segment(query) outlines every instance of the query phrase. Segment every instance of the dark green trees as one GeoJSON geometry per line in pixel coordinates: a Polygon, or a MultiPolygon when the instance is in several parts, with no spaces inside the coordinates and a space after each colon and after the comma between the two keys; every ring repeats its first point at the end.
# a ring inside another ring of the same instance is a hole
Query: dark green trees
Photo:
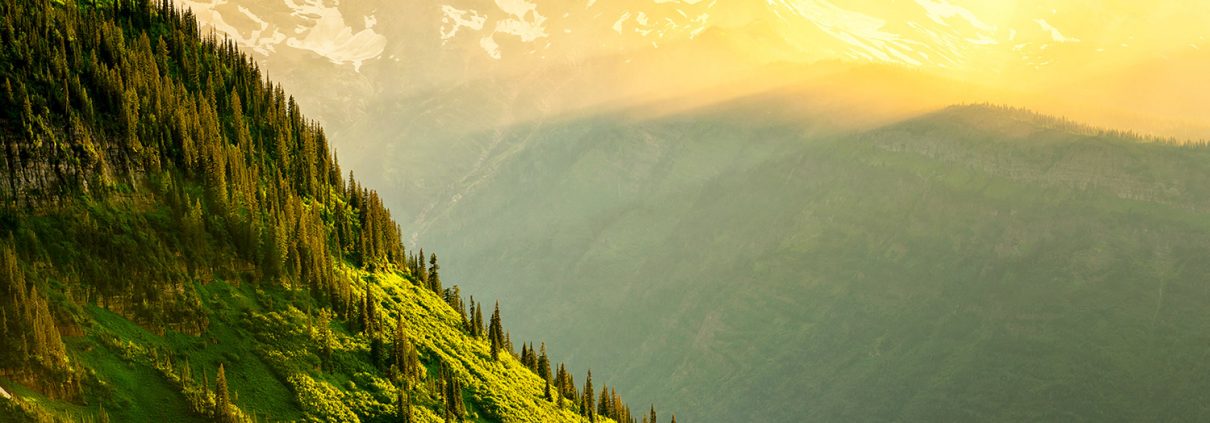
{"type": "Polygon", "coordinates": [[[394,335],[391,371],[396,381],[404,382],[404,386],[410,386],[418,381],[421,375],[421,364],[416,350],[406,334],[405,322],[399,318],[394,335]]]}
{"type": "Polygon", "coordinates": [[[77,389],[75,381],[69,373],[70,366],[65,348],[46,299],[35,285],[28,282],[12,246],[6,241],[0,241],[3,245],[0,249],[0,352],[0,374],[6,374],[23,383],[43,388],[54,397],[72,396],[77,389]]]}
{"type": "Polygon", "coordinates": [[[552,378],[549,359],[547,355],[545,343],[543,342],[541,345],[540,357],[538,361],[538,375],[543,378],[545,384],[544,391],[544,398],[549,401],[553,400],[553,395],[551,391],[551,380],[552,378]]]}
{"type": "Polygon", "coordinates": [[[220,362],[216,377],[215,400],[213,415],[216,421],[224,423],[235,423],[237,420],[231,408],[231,399],[229,395],[224,367],[220,362]]]}
{"type": "MultiPolygon", "coordinates": [[[[447,372],[443,388],[427,388],[439,380],[423,369],[441,359],[431,351],[421,352],[375,282],[352,279],[345,268],[395,273],[440,296],[462,313],[463,326],[479,343],[486,335],[495,359],[512,347],[497,306],[486,330],[480,303],[464,308],[458,286],[443,290],[437,254],[406,254],[399,230],[378,194],[341,170],[320,125],[304,117],[298,105],[230,41],[203,35],[191,13],[175,8],[170,1],[142,0],[102,1],[0,0],[0,337],[0,376],[42,392],[55,401],[88,395],[76,378],[86,374],[59,335],[89,330],[83,309],[107,310],[151,332],[209,338],[212,323],[224,324],[197,289],[220,280],[236,289],[281,293],[308,318],[318,309],[315,327],[305,330],[299,355],[318,355],[306,371],[335,372],[355,368],[396,385],[400,418],[408,418],[407,405],[428,406],[443,389],[452,415],[465,415],[462,382],[447,372]],[[365,367],[363,349],[350,349],[346,334],[368,345],[373,366],[365,367]]],[[[178,367],[192,412],[226,422],[242,416],[221,364],[212,386],[204,371],[197,382],[187,361],[174,354],[166,369],[178,367]]],[[[577,396],[570,374],[553,381],[531,344],[525,346],[526,361],[562,399],[577,396]]],[[[261,311],[272,314],[284,304],[271,298],[261,311]]],[[[394,399],[389,390],[381,390],[384,404],[394,399]]],[[[390,406],[373,411],[393,414],[390,406]]]]}
{"type": "Polygon", "coordinates": [[[588,370],[587,376],[581,400],[581,415],[588,417],[590,422],[596,422],[596,415],[594,407],[594,392],[592,382],[592,375],[591,370],[588,370]]]}
{"type": "Polygon", "coordinates": [[[499,303],[497,302],[490,321],[490,325],[488,331],[491,355],[494,361],[499,359],[499,351],[505,347],[505,340],[502,331],[502,327],[499,308],[499,303]]]}
{"type": "Polygon", "coordinates": [[[436,254],[435,253],[431,255],[426,281],[430,290],[431,290],[435,293],[442,294],[442,287],[438,271],[439,267],[436,254]]]}
{"type": "Polygon", "coordinates": [[[452,371],[444,367],[441,370],[442,379],[441,377],[442,396],[444,399],[444,417],[446,421],[460,421],[467,416],[467,412],[462,395],[463,386],[452,371]]]}
{"type": "Polygon", "coordinates": [[[400,423],[410,423],[413,421],[413,417],[411,407],[411,398],[409,393],[404,389],[398,389],[397,407],[396,414],[400,423]]]}

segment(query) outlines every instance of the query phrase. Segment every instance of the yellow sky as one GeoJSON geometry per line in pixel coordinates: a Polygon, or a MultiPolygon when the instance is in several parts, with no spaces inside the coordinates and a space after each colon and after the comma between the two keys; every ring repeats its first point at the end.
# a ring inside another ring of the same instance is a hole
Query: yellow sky
{"type": "Polygon", "coordinates": [[[976,78],[988,82],[1031,80],[1057,72],[1086,72],[1101,67],[1163,58],[1201,49],[1209,41],[1210,2],[1168,1],[1096,1],[1074,0],[1042,2],[1018,2],[998,0],[830,1],[824,0],[767,0],[781,18],[780,29],[794,39],[807,55],[836,55],[842,58],[894,63],[934,70],[956,76],[976,78]]]}
{"type": "MultiPolygon", "coordinates": [[[[860,71],[857,77],[827,77],[850,85],[834,87],[837,97],[857,85],[893,87],[895,102],[917,101],[916,110],[947,102],[994,102],[1029,108],[1115,129],[1131,129],[1163,136],[1210,139],[1210,53],[1210,0],[1068,0],[1046,1],[972,0],[589,0],[583,2],[544,0],[445,0],[437,16],[379,16],[374,6],[356,15],[333,0],[258,2],[251,0],[175,0],[194,9],[202,21],[228,34],[250,50],[267,56],[290,48],[316,53],[337,64],[359,69],[363,63],[398,62],[429,69],[447,84],[531,75],[538,69],[592,61],[594,69],[609,67],[584,87],[563,87],[565,109],[684,96],[711,101],[711,87],[728,86],[714,101],[745,93],[735,82],[761,77],[753,89],[775,89],[780,83],[791,87],[803,81],[793,72],[754,74],[751,69],[843,62],[901,68],[905,73],[860,71]],[[393,28],[431,28],[441,45],[461,51],[424,58],[405,55],[414,51],[390,47],[408,43],[393,28]],[[447,63],[433,61],[434,57],[455,58],[447,63]],[[942,96],[935,88],[949,85],[942,96]]],[[[877,101],[877,93],[859,89],[862,100],[877,101]]],[[[427,87],[425,80],[410,80],[411,87],[427,87]]]]}
{"type": "Polygon", "coordinates": [[[834,60],[893,65],[986,88],[963,101],[991,101],[1032,108],[1104,126],[1178,138],[1210,138],[1210,38],[1210,1],[1069,0],[1049,1],[958,0],[767,0],[758,7],[769,7],[778,18],[765,23],[789,42],[792,52],[777,59],[806,62],[834,60]]]}

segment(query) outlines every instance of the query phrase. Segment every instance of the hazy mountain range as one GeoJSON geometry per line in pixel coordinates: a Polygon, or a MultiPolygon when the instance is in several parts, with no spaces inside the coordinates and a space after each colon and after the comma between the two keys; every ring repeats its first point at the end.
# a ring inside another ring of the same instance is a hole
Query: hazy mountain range
{"type": "Polygon", "coordinates": [[[1108,128],[1189,140],[1210,135],[1209,86],[1190,83],[1210,68],[1196,24],[1208,18],[1205,5],[1117,4],[1113,16],[1080,2],[1008,6],[1004,3],[768,1],[537,2],[497,0],[433,2],[187,2],[204,21],[234,38],[324,124],[344,166],[381,191],[411,240],[441,252],[451,281],[521,308],[512,330],[525,337],[549,336],[572,366],[602,365],[609,383],[667,406],[689,421],[867,421],[1204,419],[1203,354],[1206,292],[1199,282],[1210,195],[1199,184],[1207,175],[1205,148],[1096,129],[1018,109],[952,104],[1005,103],[1108,128]]]}

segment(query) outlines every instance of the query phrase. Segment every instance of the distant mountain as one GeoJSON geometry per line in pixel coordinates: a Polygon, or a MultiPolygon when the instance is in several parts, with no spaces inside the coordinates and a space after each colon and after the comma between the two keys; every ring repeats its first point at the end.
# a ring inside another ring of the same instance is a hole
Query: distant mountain
{"type": "Polygon", "coordinates": [[[0,421],[58,421],[486,421],[519,422],[576,421],[638,421],[615,388],[588,375],[581,386],[563,364],[552,361],[544,345],[524,341],[504,328],[513,314],[463,295],[458,285],[441,282],[444,269],[435,254],[404,250],[401,230],[377,193],[341,171],[320,125],[306,118],[294,99],[264,76],[233,42],[200,36],[196,20],[166,2],[56,2],[1,3],[0,48],[0,224],[0,421]]]}
{"type": "MultiPolygon", "coordinates": [[[[607,361],[611,382],[705,421],[912,420],[1198,419],[1198,382],[1174,368],[1194,368],[1199,313],[1196,254],[1205,228],[1200,225],[1204,148],[1159,144],[1135,135],[1106,133],[1027,112],[980,106],[944,108],[948,104],[993,100],[1112,126],[1194,138],[1207,133],[1195,78],[1203,42],[1167,44],[1207,15],[1205,5],[1126,5],[1130,16],[1101,16],[1083,2],[1016,3],[984,2],[966,9],[957,2],[501,1],[292,3],[230,2],[214,6],[230,24],[246,9],[282,32],[243,46],[325,124],[343,161],[371,186],[390,187],[388,201],[411,241],[438,247],[451,266],[444,277],[526,306],[512,330],[558,337],[554,349],[576,369],[607,361]],[[387,40],[379,55],[356,62],[288,41],[328,33],[335,46],[373,47],[371,33],[387,40]],[[1132,39],[1134,19],[1161,28],[1162,39],[1132,39]],[[341,16],[342,25],[324,26],[319,16],[341,16]],[[635,360],[613,360],[622,353],[638,352],[635,360]],[[255,48],[281,38],[272,50],[255,48]]],[[[260,23],[232,26],[244,40],[260,23]]]]}
{"type": "MultiPolygon", "coordinates": [[[[919,1],[872,5],[865,2],[791,1],[737,2],[699,1],[593,1],[461,0],[444,2],[367,0],[354,2],[300,1],[271,2],[178,0],[198,14],[203,23],[236,41],[266,72],[291,92],[306,93],[297,100],[323,123],[343,161],[374,186],[391,186],[402,200],[390,204],[403,222],[422,222],[428,210],[444,199],[450,182],[459,180],[499,147],[492,133],[512,125],[542,122],[689,96],[720,102],[731,98],[709,98],[718,86],[731,86],[726,95],[749,95],[802,81],[795,74],[766,72],[770,67],[805,68],[846,61],[848,66],[899,66],[964,87],[984,85],[984,89],[960,91],[959,101],[1013,104],[1117,128],[1140,128],[1162,135],[1198,139],[1210,133],[1205,117],[1161,102],[1139,100],[1126,81],[1163,80],[1148,70],[1131,71],[1133,63],[1169,63],[1159,56],[1196,54],[1197,44],[1178,44],[1184,51],[1152,48],[1109,32],[1073,32],[1059,17],[1083,16],[1084,5],[1073,2],[1013,6],[1013,13],[949,2],[919,1]],[[1107,74],[1090,79],[1090,68],[1107,74]],[[1072,74],[1073,81],[1054,76],[1072,74]]],[[[1174,22],[1170,10],[1137,10],[1133,18],[1145,22],[1174,22]]],[[[1193,20],[1210,9],[1190,6],[1184,15],[1193,20]]],[[[886,80],[849,78],[848,84],[887,84],[886,80]]],[[[1182,91],[1191,102],[1200,101],[1203,93],[1194,88],[1182,91]]]]}
{"type": "Polygon", "coordinates": [[[838,129],[830,119],[770,120],[741,104],[647,120],[607,114],[501,134],[518,147],[428,222],[418,235],[461,266],[447,275],[534,311],[518,318],[517,327],[554,335],[570,362],[609,362],[607,369],[626,390],[687,411],[680,416],[703,421],[871,421],[1205,419],[1205,394],[1202,326],[1210,322],[1203,276],[1210,192],[1199,182],[1210,176],[1210,150],[1203,146],[1175,146],[1090,128],[1020,110],[983,106],[953,107],[871,130],[838,129]],[[611,344],[636,352],[632,361],[607,360],[611,344]],[[564,324],[566,316],[596,323],[587,327],[564,324]]]}

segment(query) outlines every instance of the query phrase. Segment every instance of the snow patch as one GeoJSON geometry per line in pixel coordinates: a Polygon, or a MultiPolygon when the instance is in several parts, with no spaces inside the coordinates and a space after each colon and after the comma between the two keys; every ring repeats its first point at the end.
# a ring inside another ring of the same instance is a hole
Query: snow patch
{"type": "Polygon", "coordinates": [[[537,11],[537,4],[524,0],[495,0],[496,5],[503,11],[511,16],[496,23],[495,32],[517,36],[524,42],[530,42],[547,36],[544,25],[546,18],[537,11]]]}
{"type": "Polygon", "coordinates": [[[497,44],[493,38],[493,35],[488,35],[481,38],[480,41],[480,45],[489,56],[494,59],[498,60],[502,57],[498,43],[497,44]]]}
{"type": "Polygon", "coordinates": [[[270,24],[244,7],[237,5],[237,11],[242,15],[256,24],[257,28],[246,32],[242,32],[226,21],[218,8],[227,4],[225,0],[202,1],[186,0],[176,0],[177,4],[191,9],[199,22],[225,34],[238,44],[256,53],[267,55],[275,51],[277,45],[286,40],[286,36],[275,29],[270,29],[270,24]]]}
{"type": "MultiPolygon", "coordinates": [[[[286,44],[291,47],[314,52],[337,64],[352,64],[355,70],[359,71],[360,67],[364,61],[376,58],[382,54],[386,45],[386,38],[368,26],[356,32],[346,23],[340,10],[335,6],[326,6],[322,0],[303,0],[297,3],[293,0],[284,0],[285,4],[292,10],[291,14],[312,24],[303,35],[286,39],[286,44]]],[[[372,16],[362,22],[371,23],[376,21],[372,16]]]]}
{"type": "Polygon", "coordinates": [[[956,16],[961,18],[974,27],[986,31],[992,31],[996,30],[996,26],[985,23],[981,19],[968,9],[950,3],[946,0],[916,0],[916,3],[925,9],[930,19],[939,24],[948,26],[946,20],[956,16]]]}
{"type": "Polygon", "coordinates": [[[455,37],[461,28],[467,28],[474,31],[482,30],[486,22],[487,17],[473,10],[461,10],[449,5],[442,5],[443,16],[442,21],[442,26],[440,30],[442,41],[455,37]]]}
{"type": "Polygon", "coordinates": [[[1060,32],[1059,30],[1044,19],[1039,18],[1034,21],[1036,23],[1045,31],[1049,32],[1053,40],[1060,43],[1076,43],[1081,41],[1079,38],[1069,37],[1060,32]]]}

